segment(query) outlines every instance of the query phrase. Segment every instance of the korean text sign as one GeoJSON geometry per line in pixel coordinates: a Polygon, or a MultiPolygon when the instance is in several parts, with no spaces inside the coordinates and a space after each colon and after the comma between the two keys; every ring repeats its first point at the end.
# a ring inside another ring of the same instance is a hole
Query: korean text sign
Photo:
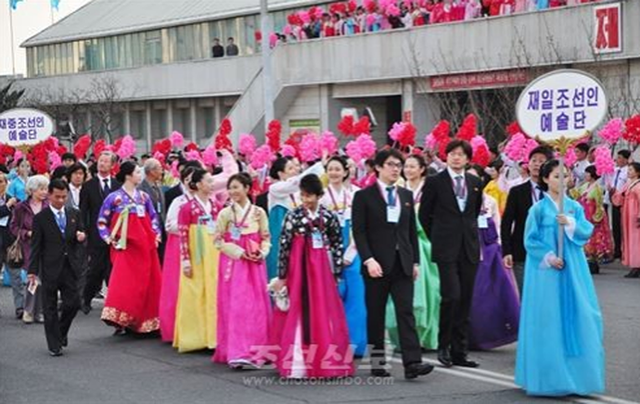
{"type": "Polygon", "coordinates": [[[54,130],[54,125],[50,116],[43,112],[35,109],[25,108],[17,108],[3,112],[0,116],[0,142],[13,147],[26,146],[31,146],[39,143],[51,136],[54,130]]]}

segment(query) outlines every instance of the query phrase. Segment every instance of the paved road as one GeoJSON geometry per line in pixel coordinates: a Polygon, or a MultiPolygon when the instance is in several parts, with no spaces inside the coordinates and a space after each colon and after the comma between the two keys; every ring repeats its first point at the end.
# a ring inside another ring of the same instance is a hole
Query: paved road
{"type": "MultiPolygon", "coordinates": [[[[280,382],[273,370],[238,372],[210,362],[210,352],[179,354],[156,338],[111,337],[111,329],[99,322],[99,309],[87,315],[79,314],[73,326],[65,356],[53,359],[47,355],[42,325],[25,325],[12,318],[11,293],[9,288],[0,288],[0,309],[3,313],[0,319],[0,404],[31,403],[279,403],[439,403],[545,403],[566,402],[623,404],[640,400],[640,279],[623,280],[621,268],[610,267],[595,279],[605,319],[607,360],[607,391],[604,397],[557,399],[536,399],[528,397],[513,385],[515,344],[492,352],[473,353],[472,358],[481,361],[482,367],[477,370],[439,368],[426,378],[410,382],[404,381],[400,364],[394,362],[393,379],[368,380],[368,371],[360,370],[355,378],[348,381],[350,385],[304,385],[280,382]]],[[[436,355],[429,353],[424,358],[434,360],[436,355]]]]}

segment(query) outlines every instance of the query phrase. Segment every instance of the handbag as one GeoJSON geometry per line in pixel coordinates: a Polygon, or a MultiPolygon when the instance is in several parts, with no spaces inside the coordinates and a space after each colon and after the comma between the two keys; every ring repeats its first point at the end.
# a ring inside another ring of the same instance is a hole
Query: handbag
{"type": "MultiPolygon", "coordinates": [[[[22,268],[24,264],[24,258],[22,249],[21,244],[21,238],[19,233],[16,238],[7,249],[6,258],[6,264],[11,268],[22,268]]],[[[22,223],[18,228],[19,230],[22,226],[22,223]]]]}

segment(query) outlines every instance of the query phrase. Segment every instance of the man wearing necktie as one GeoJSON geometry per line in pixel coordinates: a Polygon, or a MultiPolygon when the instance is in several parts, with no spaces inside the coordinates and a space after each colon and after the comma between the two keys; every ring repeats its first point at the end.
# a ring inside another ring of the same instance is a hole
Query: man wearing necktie
{"type": "MultiPolygon", "coordinates": [[[[628,165],[631,154],[629,150],[621,150],[617,152],[616,165],[613,182],[610,186],[609,190],[609,197],[613,198],[614,193],[621,192],[627,181],[628,165]]],[[[622,243],[621,208],[612,204],[612,231],[615,245],[614,256],[615,259],[620,259],[622,255],[621,249],[622,243]]]]}
{"type": "Polygon", "coordinates": [[[98,232],[97,223],[98,216],[104,200],[110,193],[120,188],[121,184],[111,175],[111,171],[117,159],[116,155],[110,151],[103,151],[98,158],[98,170],[97,175],[83,185],[80,194],[80,211],[83,218],[83,222],[87,224],[88,242],[87,240],[88,268],[80,273],[80,283],[82,303],[81,309],[87,315],[91,310],[91,301],[102,288],[103,282],[108,282],[111,265],[108,245],[102,240],[98,232]]]}
{"type": "Polygon", "coordinates": [[[139,186],[138,189],[146,193],[150,196],[154,208],[161,219],[162,241],[158,247],[158,252],[161,263],[163,262],[166,234],[164,230],[164,225],[166,214],[165,196],[160,187],[163,175],[163,168],[160,162],[156,159],[152,158],[148,158],[145,162],[144,166],[145,178],[139,186]]]}
{"type": "Polygon", "coordinates": [[[42,283],[43,309],[45,320],[45,333],[50,356],[62,356],[62,348],[67,346],[68,342],[67,336],[72,322],[80,306],[77,282],[79,273],[82,265],[78,258],[78,249],[83,248],[82,244],[85,239],[84,226],[79,211],[71,207],[65,207],[68,194],[67,184],[60,179],[53,179],[49,185],[49,208],[44,209],[33,218],[33,234],[31,245],[30,265],[28,271],[29,284],[34,285],[38,276],[42,283]],[[60,315],[58,311],[58,292],[62,301],[60,315]]]}
{"type": "Polygon", "coordinates": [[[363,263],[362,271],[365,283],[365,301],[367,309],[367,324],[368,344],[372,347],[371,356],[372,375],[378,377],[389,377],[384,357],[385,321],[387,302],[390,295],[393,300],[396,311],[405,378],[412,379],[428,374],[433,370],[433,366],[422,362],[421,351],[417,334],[413,309],[414,289],[414,281],[419,275],[419,253],[416,222],[412,192],[396,186],[403,164],[403,155],[395,149],[379,151],[375,158],[375,167],[378,179],[375,184],[355,193],[352,209],[353,235],[357,249],[363,263]]]}
{"type": "Polygon", "coordinates": [[[477,220],[482,206],[482,184],[480,179],[466,173],[465,168],[472,157],[472,148],[468,142],[461,140],[452,140],[446,148],[448,168],[437,175],[427,178],[419,212],[419,219],[432,245],[433,261],[438,264],[441,286],[441,304],[438,343],[438,360],[446,367],[454,366],[477,367],[477,363],[468,359],[468,339],[469,315],[475,277],[480,255],[477,220]]]}
{"type": "Polygon", "coordinates": [[[553,152],[548,146],[538,146],[529,153],[528,168],[530,180],[510,189],[502,219],[500,231],[501,235],[503,258],[504,266],[513,270],[520,293],[522,293],[524,277],[524,264],[526,253],[524,246],[524,231],[529,209],[536,203],[544,197],[544,193],[538,184],[540,168],[545,162],[553,157],[553,152]]]}

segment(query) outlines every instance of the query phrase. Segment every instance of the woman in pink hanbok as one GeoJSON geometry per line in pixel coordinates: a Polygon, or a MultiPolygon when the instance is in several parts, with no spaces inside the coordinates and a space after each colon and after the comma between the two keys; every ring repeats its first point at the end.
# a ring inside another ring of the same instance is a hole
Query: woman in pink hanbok
{"type": "Polygon", "coordinates": [[[614,204],[621,207],[622,219],[622,261],[623,265],[630,267],[630,272],[624,277],[631,278],[640,278],[640,175],[640,163],[634,162],[629,164],[628,173],[628,181],[621,192],[615,193],[613,199],[614,204]]]}

